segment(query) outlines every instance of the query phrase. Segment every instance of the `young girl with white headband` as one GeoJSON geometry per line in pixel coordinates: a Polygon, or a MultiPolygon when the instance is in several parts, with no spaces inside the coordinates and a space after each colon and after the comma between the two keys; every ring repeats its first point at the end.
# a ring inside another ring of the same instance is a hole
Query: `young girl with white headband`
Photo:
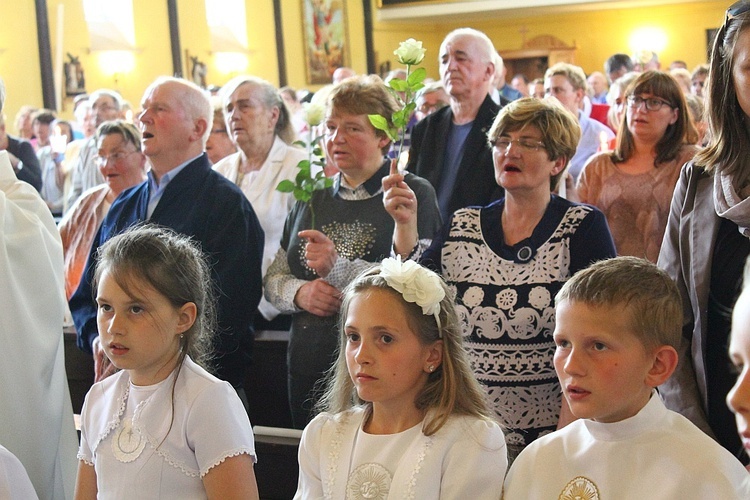
{"type": "Polygon", "coordinates": [[[501,428],[491,418],[483,394],[470,369],[450,291],[438,275],[414,262],[390,258],[360,276],[345,289],[343,296],[338,360],[329,374],[327,390],[319,405],[321,412],[305,429],[299,451],[300,474],[296,498],[349,498],[353,499],[420,498],[499,498],[507,465],[506,446],[501,428]]]}

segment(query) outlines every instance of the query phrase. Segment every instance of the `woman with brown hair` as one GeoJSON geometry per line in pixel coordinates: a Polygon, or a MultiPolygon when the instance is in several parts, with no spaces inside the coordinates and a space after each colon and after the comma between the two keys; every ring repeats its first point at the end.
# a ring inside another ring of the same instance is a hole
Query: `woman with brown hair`
{"type": "Polygon", "coordinates": [[[612,233],[618,255],[638,256],[656,262],[667,221],[672,194],[682,165],[691,159],[696,152],[697,133],[690,119],[684,95],[675,79],[667,73],[653,70],[641,74],[626,90],[626,113],[619,127],[615,151],[596,155],[586,164],[578,180],[577,190],[581,201],[598,207],[605,215],[612,233]]]}
{"type": "Polygon", "coordinates": [[[725,21],[717,33],[711,55],[706,106],[710,130],[709,144],[682,171],[674,192],[665,236],[658,263],[676,282],[683,297],[684,309],[683,340],[678,351],[680,359],[675,374],[658,390],[667,407],[684,415],[734,454],[742,449],[733,415],[727,408],[726,397],[737,376],[728,356],[731,310],[741,289],[744,263],[750,251],[750,165],[747,154],[750,148],[750,71],[746,63],[750,57],[750,2],[742,1],[734,4],[727,10],[725,21]]]}
{"type": "MultiPolygon", "coordinates": [[[[339,171],[332,187],[315,191],[308,203],[297,201],[287,217],[278,252],[264,279],[266,299],[282,312],[293,315],[288,352],[290,406],[295,427],[303,428],[312,417],[312,404],[321,394],[316,385],[333,363],[338,342],[337,325],[341,290],[366,268],[390,255],[394,222],[384,207],[382,179],[389,174],[391,162],[385,157],[392,143],[385,133],[374,128],[367,116],[373,114],[390,117],[397,108],[395,100],[379,77],[369,76],[347,79],[333,88],[327,106],[325,144],[329,156],[339,171]]],[[[429,241],[440,227],[440,217],[434,190],[428,182],[412,174],[406,174],[404,182],[413,189],[419,202],[419,224],[416,230],[419,239],[429,241]]]]}

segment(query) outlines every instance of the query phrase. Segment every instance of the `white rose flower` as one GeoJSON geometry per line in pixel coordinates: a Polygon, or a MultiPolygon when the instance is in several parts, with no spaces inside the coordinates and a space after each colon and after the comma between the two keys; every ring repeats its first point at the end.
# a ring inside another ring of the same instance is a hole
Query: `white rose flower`
{"type": "Polygon", "coordinates": [[[303,111],[304,121],[309,125],[313,127],[319,125],[324,119],[326,110],[324,105],[315,103],[302,103],[303,111]]]}
{"type": "Polygon", "coordinates": [[[416,65],[422,62],[426,49],[422,48],[422,42],[409,37],[406,41],[399,43],[399,48],[394,51],[394,53],[397,57],[399,63],[407,65],[416,65]]]}
{"type": "Polygon", "coordinates": [[[440,301],[444,298],[445,294],[444,290],[440,283],[440,278],[435,274],[425,269],[421,269],[422,272],[415,273],[415,278],[410,288],[405,291],[404,296],[405,300],[416,303],[422,308],[423,314],[430,315],[438,314],[440,310],[440,301]]]}
{"type": "Polygon", "coordinates": [[[380,274],[387,281],[388,285],[400,293],[407,302],[415,303],[421,307],[424,315],[437,315],[440,311],[440,301],[444,298],[445,294],[440,278],[433,272],[410,260],[402,262],[400,256],[396,259],[389,258],[382,261],[380,274]]]}

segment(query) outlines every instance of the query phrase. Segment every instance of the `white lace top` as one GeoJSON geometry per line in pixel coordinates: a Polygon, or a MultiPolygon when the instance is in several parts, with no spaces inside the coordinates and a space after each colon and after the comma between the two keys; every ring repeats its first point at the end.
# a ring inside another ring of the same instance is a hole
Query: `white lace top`
{"type": "Polygon", "coordinates": [[[420,425],[397,434],[377,436],[365,434],[362,430],[364,409],[357,408],[335,415],[325,413],[317,416],[304,430],[299,452],[300,474],[295,499],[325,498],[330,499],[447,499],[470,498],[474,500],[499,499],[507,466],[507,454],[502,430],[496,423],[476,418],[459,416],[451,417],[439,431],[431,436],[424,436],[420,425]]]}
{"type": "Polygon", "coordinates": [[[231,385],[214,377],[187,357],[177,379],[172,400],[172,375],[157,385],[146,388],[131,386],[127,371],[122,371],[94,385],[88,393],[82,412],[79,459],[95,467],[99,498],[206,499],[202,477],[213,467],[230,457],[246,453],[255,457],[252,429],[242,403],[231,385]],[[171,412],[174,403],[174,420],[171,412]]]}

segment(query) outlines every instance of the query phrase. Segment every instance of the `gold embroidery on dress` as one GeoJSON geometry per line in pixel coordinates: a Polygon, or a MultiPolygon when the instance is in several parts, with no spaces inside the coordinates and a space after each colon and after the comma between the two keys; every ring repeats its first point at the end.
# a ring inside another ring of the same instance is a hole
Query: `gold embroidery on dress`
{"type": "Polygon", "coordinates": [[[350,474],[347,487],[347,498],[354,500],[383,500],[387,499],[390,490],[392,479],[390,472],[381,465],[376,463],[365,463],[358,467],[350,474]]]}
{"type": "Polygon", "coordinates": [[[583,476],[579,476],[569,481],[559,496],[557,500],[599,500],[600,497],[598,489],[594,482],[583,476]]]}

